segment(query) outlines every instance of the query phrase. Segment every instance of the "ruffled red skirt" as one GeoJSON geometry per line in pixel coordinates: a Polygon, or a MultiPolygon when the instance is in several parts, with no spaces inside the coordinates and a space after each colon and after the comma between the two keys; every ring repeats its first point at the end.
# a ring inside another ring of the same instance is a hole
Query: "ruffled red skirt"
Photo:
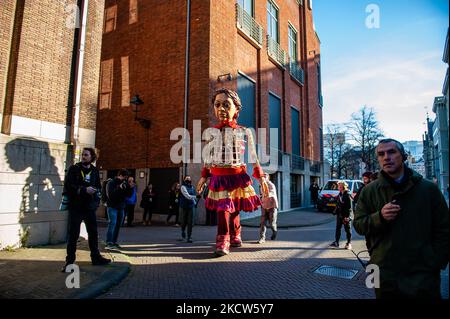
{"type": "Polygon", "coordinates": [[[252,212],[258,209],[261,205],[261,201],[259,197],[256,193],[252,185],[252,181],[249,175],[244,172],[238,174],[222,175],[211,175],[209,186],[209,192],[205,203],[205,207],[210,210],[221,212],[227,211],[232,212],[244,211],[247,212],[252,212]]]}

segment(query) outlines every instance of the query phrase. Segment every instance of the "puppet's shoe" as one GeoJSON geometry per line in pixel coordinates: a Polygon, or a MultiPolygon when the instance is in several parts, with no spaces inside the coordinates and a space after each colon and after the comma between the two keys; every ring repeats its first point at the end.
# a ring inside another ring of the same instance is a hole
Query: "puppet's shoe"
{"type": "Polygon", "coordinates": [[[236,236],[231,236],[230,246],[231,245],[233,247],[241,247],[242,245],[242,240],[240,235],[236,236]]]}
{"type": "Polygon", "coordinates": [[[230,239],[229,235],[217,235],[216,240],[216,249],[215,251],[216,255],[221,256],[228,255],[229,253],[230,243],[230,239]]]}

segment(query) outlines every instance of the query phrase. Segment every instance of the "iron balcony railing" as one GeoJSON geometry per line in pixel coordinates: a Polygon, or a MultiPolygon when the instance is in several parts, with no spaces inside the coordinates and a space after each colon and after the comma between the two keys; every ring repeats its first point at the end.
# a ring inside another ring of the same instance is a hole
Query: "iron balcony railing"
{"type": "Polygon", "coordinates": [[[284,68],[286,64],[286,53],[280,46],[277,42],[270,37],[270,35],[267,35],[267,45],[268,55],[278,63],[284,68]]]}
{"type": "Polygon", "coordinates": [[[238,28],[248,36],[257,42],[261,47],[263,44],[263,34],[264,30],[255,20],[252,16],[245,11],[237,2],[236,5],[236,23],[238,28]]]}
{"type": "Polygon", "coordinates": [[[320,162],[314,161],[310,161],[310,172],[316,173],[320,173],[320,162]]]}
{"type": "Polygon", "coordinates": [[[294,154],[291,154],[291,168],[294,169],[300,170],[304,170],[305,166],[305,162],[304,158],[294,154]]]}
{"type": "Polygon", "coordinates": [[[304,83],[304,72],[297,61],[290,61],[289,66],[290,73],[297,81],[303,85],[304,83]]]}

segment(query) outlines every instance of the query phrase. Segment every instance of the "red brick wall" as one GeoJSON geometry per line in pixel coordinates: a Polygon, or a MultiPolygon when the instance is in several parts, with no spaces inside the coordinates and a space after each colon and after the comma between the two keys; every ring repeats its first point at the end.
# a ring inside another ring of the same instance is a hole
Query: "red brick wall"
{"type": "Polygon", "coordinates": [[[322,127],[322,110],[319,105],[318,98],[317,63],[320,63],[320,44],[315,31],[313,28],[313,19],[312,12],[307,6],[305,7],[306,19],[307,57],[308,83],[309,92],[308,96],[309,104],[309,126],[307,134],[308,134],[308,153],[307,157],[314,160],[319,161],[320,157],[319,127],[322,127]]]}
{"type": "Polygon", "coordinates": [[[9,62],[10,48],[12,37],[12,33],[14,21],[15,9],[15,0],[3,0],[0,9],[0,29],[2,30],[0,33],[0,112],[3,113],[5,93],[6,88],[5,86],[8,67],[9,62]]]}
{"type": "MultiPolygon", "coordinates": [[[[17,64],[15,70],[14,85],[7,91],[14,95],[8,101],[12,102],[12,114],[19,116],[61,124],[67,124],[72,105],[70,103],[72,97],[70,93],[71,78],[71,72],[74,44],[74,29],[67,26],[67,22],[70,18],[70,13],[66,11],[65,4],[76,4],[76,1],[50,1],[43,4],[37,1],[25,1],[17,55],[13,52],[12,57],[16,56],[17,64]]],[[[100,48],[101,44],[98,34],[98,24],[102,24],[103,0],[90,1],[85,61],[83,91],[80,123],[80,127],[94,129],[97,98],[97,90],[100,48]]],[[[7,49],[11,20],[15,13],[11,11],[13,1],[7,1],[5,6],[2,1],[1,15],[1,29],[6,31],[0,40],[1,78],[0,96],[3,103],[5,66],[4,62],[9,53],[7,49]]]]}
{"type": "Polygon", "coordinates": [[[98,93],[101,51],[102,34],[103,24],[104,4],[104,0],[89,1],[86,39],[84,61],[83,76],[81,96],[80,119],[80,127],[95,130],[96,128],[96,118],[98,99],[98,93]]]}
{"type": "MultiPolygon", "coordinates": [[[[170,148],[177,142],[169,140],[172,128],[184,126],[184,115],[186,24],[186,0],[150,1],[138,0],[138,22],[129,25],[129,0],[118,1],[106,1],[105,8],[117,3],[117,21],[115,30],[103,35],[102,60],[114,59],[113,85],[111,109],[99,110],[97,123],[98,127],[96,144],[102,154],[99,160],[99,165],[106,169],[122,167],[134,168],[151,167],[177,167],[169,160],[170,148]],[[147,159],[146,152],[146,130],[135,121],[131,106],[121,107],[121,70],[120,61],[123,56],[129,56],[130,95],[139,94],[145,104],[141,106],[140,116],[151,120],[151,127],[148,132],[149,136],[149,154],[147,159]]],[[[209,5],[207,1],[195,0],[191,2],[191,33],[189,111],[188,125],[191,129],[193,119],[207,119],[208,92],[209,5]]]]}

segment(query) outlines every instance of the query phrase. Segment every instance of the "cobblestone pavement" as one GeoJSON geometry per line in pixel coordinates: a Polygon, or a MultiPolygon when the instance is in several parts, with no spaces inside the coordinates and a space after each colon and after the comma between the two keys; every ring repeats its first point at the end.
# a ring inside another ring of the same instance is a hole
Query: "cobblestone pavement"
{"type": "Polygon", "coordinates": [[[125,256],[112,252],[102,252],[105,256],[115,261],[107,266],[91,266],[90,253],[87,241],[80,241],[78,245],[76,262],[80,270],[80,289],[67,289],[66,280],[69,274],[59,272],[64,264],[66,253],[66,244],[45,246],[30,248],[22,248],[12,251],[0,251],[0,298],[17,299],[57,299],[92,298],[100,294],[126,276],[130,267],[125,256]]]}
{"type": "MultiPolygon", "coordinates": [[[[281,299],[306,298],[369,299],[374,298],[374,291],[365,287],[366,274],[351,250],[327,248],[334,238],[334,221],[320,226],[298,228],[280,229],[276,241],[267,240],[265,244],[257,244],[258,228],[243,227],[243,247],[233,249],[230,255],[218,258],[213,255],[216,226],[195,226],[193,232],[194,243],[179,242],[180,228],[169,226],[161,226],[122,228],[119,240],[122,247],[122,252],[128,255],[132,264],[131,271],[127,278],[99,298],[125,298],[204,299],[253,299],[268,298],[281,299]],[[321,264],[359,271],[353,279],[344,279],[313,273],[321,264]]],[[[356,253],[366,248],[363,238],[354,234],[353,249],[356,253]]],[[[101,229],[101,235],[104,236],[105,229],[101,229]]]]}

